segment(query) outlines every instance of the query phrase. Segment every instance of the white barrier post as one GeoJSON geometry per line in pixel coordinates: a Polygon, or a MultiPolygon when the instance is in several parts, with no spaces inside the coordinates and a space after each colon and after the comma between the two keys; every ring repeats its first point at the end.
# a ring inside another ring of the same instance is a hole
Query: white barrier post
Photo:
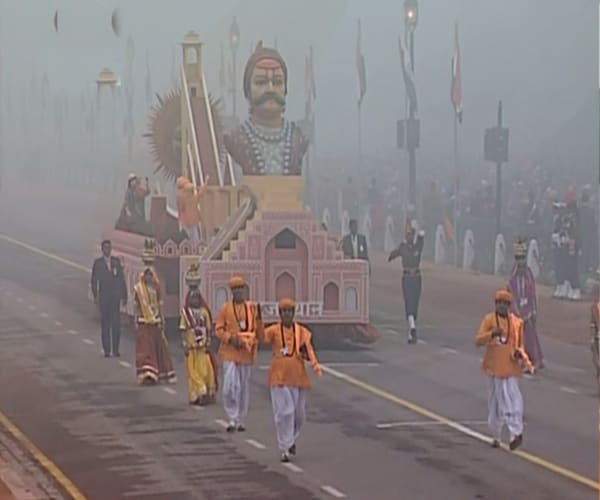
{"type": "Polygon", "coordinates": [[[365,236],[367,243],[367,248],[370,249],[371,247],[371,241],[372,225],[370,215],[367,213],[364,218],[363,221],[362,231],[365,236]]]}
{"type": "Polygon", "coordinates": [[[435,264],[446,264],[446,241],[445,232],[443,227],[440,223],[436,229],[435,237],[434,260],[435,264]]]}
{"type": "Polygon", "coordinates": [[[468,271],[472,271],[475,258],[475,244],[474,235],[472,230],[468,229],[465,234],[464,242],[463,257],[463,270],[468,271]]]}
{"type": "Polygon", "coordinates": [[[321,222],[323,223],[328,230],[331,230],[330,221],[331,218],[330,215],[329,209],[326,207],[323,211],[321,222]]]}
{"type": "Polygon", "coordinates": [[[506,257],[506,246],[504,237],[502,234],[498,234],[496,238],[495,244],[494,265],[494,275],[501,275],[503,271],[505,263],[506,257]]]}
{"type": "Polygon", "coordinates": [[[388,216],[386,220],[385,229],[384,245],[384,249],[385,253],[391,253],[396,247],[394,236],[394,222],[392,217],[388,216]]]}
{"type": "Polygon", "coordinates": [[[528,246],[527,263],[528,267],[530,268],[535,279],[537,280],[540,275],[541,271],[539,260],[539,253],[538,244],[536,239],[531,239],[528,246]]]}
{"type": "Polygon", "coordinates": [[[347,210],[344,210],[342,216],[342,236],[343,236],[349,233],[349,224],[350,218],[349,214],[347,210]]]}

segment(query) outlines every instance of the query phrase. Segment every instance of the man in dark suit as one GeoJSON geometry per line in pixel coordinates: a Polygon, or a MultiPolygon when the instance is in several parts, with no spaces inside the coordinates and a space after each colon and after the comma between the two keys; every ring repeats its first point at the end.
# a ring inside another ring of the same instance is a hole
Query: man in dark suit
{"type": "Polygon", "coordinates": [[[365,235],[358,233],[358,227],[357,222],[354,218],[349,221],[349,227],[350,233],[344,236],[341,247],[345,258],[348,259],[356,259],[369,260],[368,255],[367,241],[365,235]]]}
{"type": "Polygon", "coordinates": [[[102,344],[105,357],[113,356],[120,356],[119,348],[120,334],[120,303],[127,304],[127,290],[122,267],[118,258],[111,256],[112,247],[110,240],[104,240],[101,245],[103,255],[94,261],[91,280],[92,293],[96,304],[99,308],[101,316],[101,332],[102,344]]]}

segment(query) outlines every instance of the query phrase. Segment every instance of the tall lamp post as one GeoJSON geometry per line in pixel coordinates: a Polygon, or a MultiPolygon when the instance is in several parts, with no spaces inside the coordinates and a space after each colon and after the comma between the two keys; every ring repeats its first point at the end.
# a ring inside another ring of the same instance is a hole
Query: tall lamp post
{"type": "Polygon", "coordinates": [[[240,32],[236,17],[234,15],[229,33],[229,41],[232,58],[232,109],[233,117],[237,117],[237,108],[236,104],[237,100],[237,78],[236,73],[237,52],[240,42],[240,32]]]}
{"type": "MultiPolygon", "coordinates": [[[[406,134],[406,144],[409,155],[409,202],[416,209],[417,190],[416,187],[416,150],[419,145],[419,122],[416,116],[416,108],[411,104],[409,108],[409,117],[407,121],[406,134]]],[[[414,50],[414,35],[418,21],[418,4],[417,0],[405,0],[404,4],[405,14],[405,25],[408,36],[408,48],[410,60],[410,66],[411,72],[414,78],[415,65],[414,50]]]]}

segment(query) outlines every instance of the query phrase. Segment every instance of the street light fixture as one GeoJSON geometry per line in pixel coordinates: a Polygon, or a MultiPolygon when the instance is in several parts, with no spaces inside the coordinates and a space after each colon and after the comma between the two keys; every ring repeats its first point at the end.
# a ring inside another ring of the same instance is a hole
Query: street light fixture
{"type": "Polygon", "coordinates": [[[405,14],[405,22],[408,27],[412,29],[416,28],[418,20],[418,5],[417,0],[405,0],[404,4],[405,14]]]}
{"type": "Polygon", "coordinates": [[[230,39],[230,47],[232,51],[238,49],[240,41],[240,34],[239,27],[237,23],[236,17],[234,15],[232,22],[229,35],[230,39]]]}

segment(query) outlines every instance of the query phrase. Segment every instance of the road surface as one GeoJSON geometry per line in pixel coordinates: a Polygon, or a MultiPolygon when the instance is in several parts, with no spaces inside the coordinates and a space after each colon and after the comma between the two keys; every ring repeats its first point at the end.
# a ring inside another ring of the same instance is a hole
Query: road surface
{"type": "Polygon", "coordinates": [[[103,226],[111,222],[119,206],[108,212],[101,201],[90,197],[87,206],[80,206],[81,199],[52,199],[45,195],[33,196],[25,213],[14,190],[0,201],[0,363],[3,379],[0,389],[0,412],[34,444],[52,479],[75,498],[105,499],[322,499],[335,498],[391,500],[541,499],[593,499],[598,497],[598,404],[585,331],[584,305],[542,302],[542,325],[550,325],[542,340],[549,367],[537,376],[522,380],[526,409],[525,443],[521,451],[492,450],[486,442],[486,381],[479,371],[480,354],[473,345],[473,335],[482,314],[492,306],[492,293],[498,282],[493,278],[467,275],[426,266],[420,332],[423,341],[415,346],[406,345],[397,268],[376,257],[373,266],[372,317],[383,337],[374,347],[318,351],[326,372],[309,396],[307,424],[298,443],[299,455],[290,467],[279,463],[266,381],[267,351],[262,352],[253,374],[251,409],[247,433],[225,434],[221,407],[191,408],[187,405],[182,355],[176,342],[170,343],[180,381],[176,386],[144,388],[135,385],[133,336],[124,333],[121,359],[103,358],[94,308],[86,301],[91,251],[103,226]]]}

